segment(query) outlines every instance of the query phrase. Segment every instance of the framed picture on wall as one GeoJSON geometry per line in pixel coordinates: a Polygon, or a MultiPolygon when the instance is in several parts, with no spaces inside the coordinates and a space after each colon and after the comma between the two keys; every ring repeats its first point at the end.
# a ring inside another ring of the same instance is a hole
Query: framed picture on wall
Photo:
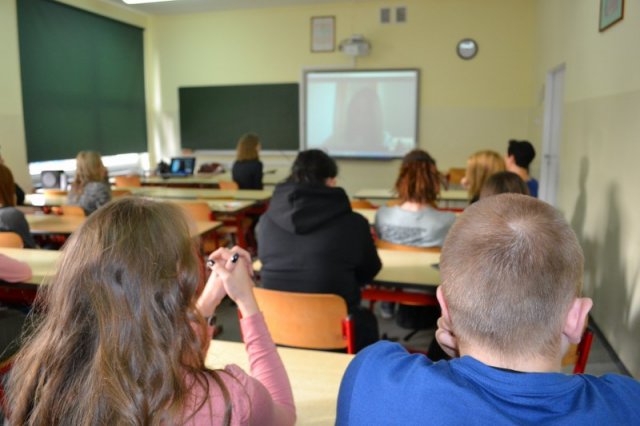
{"type": "Polygon", "coordinates": [[[333,52],[335,49],[335,17],[332,16],[311,17],[311,52],[333,52]]]}
{"type": "Polygon", "coordinates": [[[599,28],[599,31],[602,32],[623,19],[624,9],[624,0],[600,0],[599,28]]]}

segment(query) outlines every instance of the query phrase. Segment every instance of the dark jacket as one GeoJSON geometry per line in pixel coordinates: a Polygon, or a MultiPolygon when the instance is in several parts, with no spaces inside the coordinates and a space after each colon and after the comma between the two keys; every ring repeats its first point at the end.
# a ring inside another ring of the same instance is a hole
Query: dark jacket
{"type": "Polygon", "coordinates": [[[305,184],[284,183],[277,186],[267,211],[261,218],[257,227],[258,255],[262,262],[261,279],[263,287],[271,289],[311,293],[333,293],[343,297],[351,310],[360,304],[360,287],[370,282],[380,269],[381,265],[367,220],[351,210],[348,198],[343,189],[305,184]]]}
{"type": "Polygon", "coordinates": [[[255,189],[259,190],[263,189],[263,185],[262,181],[263,177],[263,165],[261,161],[257,160],[244,160],[242,161],[236,161],[232,167],[232,179],[238,184],[240,189],[255,189]]]}

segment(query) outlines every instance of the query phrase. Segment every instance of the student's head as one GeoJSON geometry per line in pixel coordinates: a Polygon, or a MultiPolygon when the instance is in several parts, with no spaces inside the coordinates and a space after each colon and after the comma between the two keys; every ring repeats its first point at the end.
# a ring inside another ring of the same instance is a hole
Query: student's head
{"type": "Polygon", "coordinates": [[[509,140],[506,162],[508,167],[515,165],[515,166],[529,170],[529,166],[535,157],[536,153],[532,144],[528,141],[524,140],[520,141],[516,140],[509,140]]]}
{"type": "Polygon", "coordinates": [[[405,155],[401,166],[399,175],[396,181],[395,187],[401,202],[409,201],[424,204],[434,204],[436,200],[439,190],[439,175],[436,166],[435,160],[426,152],[422,150],[416,149],[405,155]]]}
{"type": "Polygon", "coordinates": [[[251,133],[247,133],[240,137],[237,144],[236,161],[255,160],[259,159],[260,140],[257,134],[251,133]]]}
{"type": "Polygon", "coordinates": [[[478,198],[482,187],[487,179],[493,174],[505,170],[505,163],[502,157],[496,152],[489,150],[483,150],[475,153],[468,159],[466,173],[464,179],[464,183],[467,188],[470,198],[473,200],[478,198]]]}
{"type": "MultiPolygon", "coordinates": [[[[572,344],[579,341],[582,329],[568,331],[565,327],[569,312],[586,299],[576,299],[582,289],[583,253],[575,235],[558,210],[532,197],[518,194],[502,194],[483,199],[467,208],[449,231],[442,250],[440,265],[442,284],[438,290],[439,298],[443,296],[453,330],[460,345],[480,347],[508,358],[554,357],[562,353],[562,335],[568,335],[572,344]]],[[[591,306],[589,301],[585,316],[591,306]]]]}
{"type": "Polygon", "coordinates": [[[480,193],[480,199],[490,196],[505,193],[513,193],[529,195],[529,191],[527,185],[521,177],[515,173],[507,171],[499,172],[492,175],[485,181],[480,193]]]}
{"type": "Polygon", "coordinates": [[[0,206],[6,207],[7,206],[15,206],[16,204],[15,182],[12,173],[9,168],[4,165],[5,164],[0,164],[0,206]]]}
{"type": "Polygon", "coordinates": [[[291,173],[287,182],[300,183],[304,183],[320,185],[334,185],[336,177],[338,173],[338,168],[336,162],[323,151],[316,149],[310,149],[299,153],[296,158],[292,166],[291,173]]]}
{"type": "Polygon", "coordinates": [[[55,276],[37,297],[43,305],[44,317],[16,360],[8,393],[12,409],[12,424],[25,424],[25,415],[37,419],[50,419],[51,423],[89,424],[96,423],[131,424],[142,418],[155,425],[163,414],[167,424],[176,424],[189,397],[189,386],[183,379],[185,373],[192,373],[197,383],[202,383],[203,354],[205,323],[194,307],[196,291],[203,279],[195,242],[190,238],[188,222],[179,206],[130,197],[106,205],[92,214],[66,244],[55,276]]]}
{"type": "Polygon", "coordinates": [[[82,188],[87,182],[103,181],[106,176],[106,169],[102,162],[100,154],[94,151],[80,151],[76,157],[76,173],[74,181],[77,187],[82,188]]]}

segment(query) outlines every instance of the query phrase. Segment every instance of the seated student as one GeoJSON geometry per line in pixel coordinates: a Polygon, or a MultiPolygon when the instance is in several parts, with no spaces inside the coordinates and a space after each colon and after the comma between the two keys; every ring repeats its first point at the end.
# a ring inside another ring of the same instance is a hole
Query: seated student
{"type": "Polygon", "coordinates": [[[29,225],[23,213],[15,207],[16,203],[15,183],[11,171],[4,165],[0,163],[0,231],[7,231],[19,234],[23,241],[24,248],[36,248],[36,243],[30,232],[29,225]]]}
{"type": "Polygon", "coordinates": [[[348,367],[340,387],[337,425],[414,424],[573,424],[577,425],[636,424],[640,418],[640,383],[628,377],[611,374],[602,377],[560,374],[562,356],[569,344],[579,342],[592,304],[590,299],[580,297],[583,268],[583,254],[576,237],[560,213],[551,206],[532,197],[515,194],[502,194],[486,198],[467,208],[451,229],[444,244],[440,266],[442,283],[436,292],[444,315],[439,321],[438,340],[450,354],[460,356],[452,360],[434,363],[422,355],[411,355],[398,343],[380,342],[359,353],[348,367]]]}
{"type": "MultiPolygon", "coordinates": [[[[0,361],[7,359],[14,353],[18,345],[16,344],[20,335],[23,323],[25,318],[25,314],[19,311],[6,306],[0,303],[0,321],[3,325],[0,328],[0,361]]],[[[32,275],[32,271],[28,264],[11,258],[0,253],[0,280],[11,283],[24,282],[30,279],[32,275]]]]}
{"type": "Polygon", "coordinates": [[[232,178],[238,185],[240,189],[255,189],[259,190],[263,189],[263,165],[259,158],[260,142],[259,137],[255,134],[249,133],[242,136],[238,141],[236,159],[232,167],[232,178]]]}
{"type": "MultiPolygon", "coordinates": [[[[15,184],[16,204],[20,206],[24,205],[25,198],[25,194],[23,189],[16,183],[15,184]]],[[[4,159],[1,154],[0,157],[0,165],[5,165],[4,159]]]]}
{"type": "MultiPolygon", "coordinates": [[[[439,174],[434,160],[429,154],[422,150],[413,150],[404,157],[395,186],[401,204],[396,206],[382,206],[377,210],[375,218],[375,229],[379,238],[392,243],[420,247],[441,247],[446,235],[456,218],[453,213],[436,210],[436,200],[440,189],[439,174]]],[[[389,318],[393,316],[394,303],[382,302],[381,307],[381,314],[383,318],[389,318]]]]}
{"type": "Polygon", "coordinates": [[[80,151],[76,158],[76,174],[68,196],[68,203],[78,205],[83,208],[87,216],[111,200],[111,190],[108,181],[108,171],[104,166],[100,156],[97,152],[89,151],[80,151]]]}
{"type": "Polygon", "coordinates": [[[41,319],[16,357],[6,389],[9,412],[8,424],[164,424],[214,425],[231,424],[291,425],[295,420],[295,410],[288,378],[252,292],[251,263],[248,253],[238,248],[217,250],[209,257],[216,262],[206,285],[196,242],[190,236],[188,222],[179,206],[137,198],[127,197],[107,205],[95,212],[67,242],[58,271],[49,284],[39,290],[38,296],[44,307],[41,319]],[[235,301],[242,315],[241,327],[252,371],[251,375],[234,365],[215,371],[205,367],[204,362],[213,329],[206,324],[225,294],[235,301]],[[205,286],[199,297],[196,290],[205,286]],[[234,263],[233,253],[240,254],[234,263]]]}
{"type": "Polygon", "coordinates": [[[505,170],[505,163],[502,157],[496,152],[489,150],[485,150],[474,153],[468,160],[465,176],[462,180],[462,184],[467,190],[469,195],[470,205],[479,199],[481,189],[487,179],[493,174],[505,170]]]}
{"type": "Polygon", "coordinates": [[[511,140],[509,142],[507,154],[505,157],[506,169],[519,175],[526,183],[528,187],[530,196],[538,197],[538,181],[529,175],[529,166],[535,157],[536,153],[534,147],[530,142],[525,140],[521,141],[511,140]]]}
{"type": "Polygon", "coordinates": [[[485,181],[480,193],[480,199],[490,196],[505,193],[514,193],[526,195],[529,195],[529,191],[527,185],[523,179],[515,173],[508,171],[502,171],[504,172],[499,172],[492,175],[485,181]]]}
{"type": "Polygon", "coordinates": [[[336,187],[337,165],[325,152],[315,149],[299,152],[293,164],[291,174],[287,181],[276,186],[267,212],[261,216],[257,227],[258,255],[262,263],[261,275],[262,287],[275,290],[311,293],[333,293],[343,297],[354,320],[356,344],[357,350],[379,339],[376,317],[368,310],[361,307],[361,286],[371,281],[381,268],[381,263],[376,250],[367,220],[362,216],[352,211],[348,197],[342,188],[336,187]]]}

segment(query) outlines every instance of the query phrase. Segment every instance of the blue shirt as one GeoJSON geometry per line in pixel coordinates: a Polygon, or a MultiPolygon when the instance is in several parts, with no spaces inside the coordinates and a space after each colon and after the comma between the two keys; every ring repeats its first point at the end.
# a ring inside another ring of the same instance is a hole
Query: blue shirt
{"type": "Polygon", "coordinates": [[[341,383],[338,402],[337,425],[395,425],[418,424],[441,425],[503,425],[507,424],[528,425],[623,425],[640,424],[640,383],[628,377],[611,374],[600,377],[588,375],[569,375],[558,373],[521,373],[490,367],[469,356],[447,361],[433,362],[423,355],[407,353],[400,344],[383,341],[370,346],[359,353],[350,364],[341,383]]]}
{"type": "Polygon", "coordinates": [[[529,192],[529,194],[533,197],[538,197],[538,189],[539,185],[537,180],[533,178],[529,178],[531,179],[526,182],[529,192]]]}

